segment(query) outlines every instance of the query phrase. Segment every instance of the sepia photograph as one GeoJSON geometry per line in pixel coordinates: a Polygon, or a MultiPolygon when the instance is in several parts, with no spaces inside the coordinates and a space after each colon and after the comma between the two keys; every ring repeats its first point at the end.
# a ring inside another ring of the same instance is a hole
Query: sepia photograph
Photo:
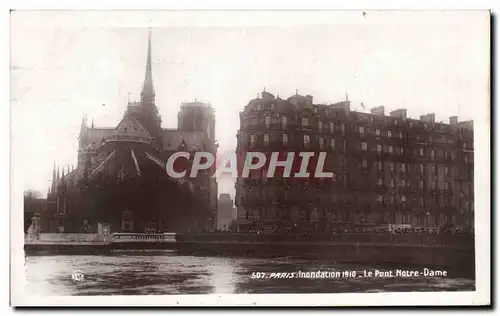
{"type": "Polygon", "coordinates": [[[490,11],[474,11],[57,11],[17,10],[10,13],[11,208],[11,293],[13,306],[124,305],[202,306],[207,305],[309,306],[432,305],[489,305],[490,297],[490,11]]]}

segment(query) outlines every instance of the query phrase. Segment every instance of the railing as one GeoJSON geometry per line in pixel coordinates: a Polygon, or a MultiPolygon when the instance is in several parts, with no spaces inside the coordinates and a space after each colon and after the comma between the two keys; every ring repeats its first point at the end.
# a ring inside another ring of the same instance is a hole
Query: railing
{"type": "Polygon", "coordinates": [[[329,243],[334,244],[340,243],[351,244],[360,243],[358,244],[381,245],[393,245],[420,246],[425,247],[429,246],[456,247],[474,247],[474,239],[472,235],[463,233],[457,234],[407,233],[395,234],[388,232],[384,233],[347,233],[325,234],[307,234],[285,233],[263,233],[259,234],[253,233],[198,233],[180,234],[176,236],[176,241],[195,242],[266,242],[272,243],[276,242],[280,243],[293,242],[329,243]]]}
{"type": "Polygon", "coordinates": [[[176,234],[174,233],[114,233],[112,236],[112,243],[128,242],[126,243],[133,242],[176,242],[176,234]]]}

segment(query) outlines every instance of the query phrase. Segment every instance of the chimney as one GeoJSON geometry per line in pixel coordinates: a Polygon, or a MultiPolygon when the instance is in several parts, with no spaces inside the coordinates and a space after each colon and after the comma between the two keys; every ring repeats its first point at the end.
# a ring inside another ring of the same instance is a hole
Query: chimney
{"type": "Polygon", "coordinates": [[[402,119],[406,119],[407,117],[407,109],[398,109],[390,112],[390,116],[393,117],[402,119]]]}
{"type": "Polygon", "coordinates": [[[385,114],[385,107],[383,106],[377,106],[379,107],[375,107],[371,109],[371,114],[374,115],[384,116],[385,114]]]}
{"type": "Polygon", "coordinates": [[[312,106],[313,102],[313,96],[309,95],[306,95],[307,100],[307,104],[308,106],[312,106]]]}
{"type": "Polygon", "coordinates": [[[453,116],[449,117],[449,124],[454,126],[458,125],[458,116],[453,116]]]}
{"type": "Polygon", "coordinates": [[[435,114],[433,113],[429,113],[431,114],[425,114],[427,115],[420,116],[420,120],[423,122],[430,123],[434,123],[435,121],[435,114]]]}

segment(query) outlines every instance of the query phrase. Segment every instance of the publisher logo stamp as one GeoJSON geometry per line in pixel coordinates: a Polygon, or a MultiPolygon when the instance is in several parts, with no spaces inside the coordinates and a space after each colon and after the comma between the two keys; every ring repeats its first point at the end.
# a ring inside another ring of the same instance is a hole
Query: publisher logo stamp
{"type": "Polygon", "coordinates": [[[71,276],[72,280],[74,280],[76,282],[82,282],[84,279],[84,275],[82,271],[78,270],[77,270],[73,272],[71,276]]]}

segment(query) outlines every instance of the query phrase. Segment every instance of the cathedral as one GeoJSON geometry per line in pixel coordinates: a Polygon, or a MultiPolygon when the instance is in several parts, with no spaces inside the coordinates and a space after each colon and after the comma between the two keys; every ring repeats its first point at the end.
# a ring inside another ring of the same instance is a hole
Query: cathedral
{"type": "MultiPolygon", "coordinates": [[[[161,119],[155,100],[155,91],[153,83],[151,53],[151,31],[149,31],[145,76],[139,102],[128,102],[124,116],[115,127],[98,128],[88,124],[86,114],[82,120],[78,142],[78,157],[77,166],[66,170],[54,166],[52,184],[49,190],[46,207],[41,215],[41,232],[97,232],[99,227],[106,225],[113,232],[163,232],[212,231],[215,227],[217,214],[217,184],[212,169],[200,174],[195,178],[187,178],[176,179],[168,177],[165,168],[168,157],[178,151],[190,152],[193,158],[195,152],[202,151],[216,154],[217,146],[215,139],[215,116],[213,108],[208,104],[196,102],[182,104],[178,116],[178,129],[166,129],[161,127],[161,119]]],[[[190,161],[178,159],[181,168],[189,169],[190,161]]]]}

